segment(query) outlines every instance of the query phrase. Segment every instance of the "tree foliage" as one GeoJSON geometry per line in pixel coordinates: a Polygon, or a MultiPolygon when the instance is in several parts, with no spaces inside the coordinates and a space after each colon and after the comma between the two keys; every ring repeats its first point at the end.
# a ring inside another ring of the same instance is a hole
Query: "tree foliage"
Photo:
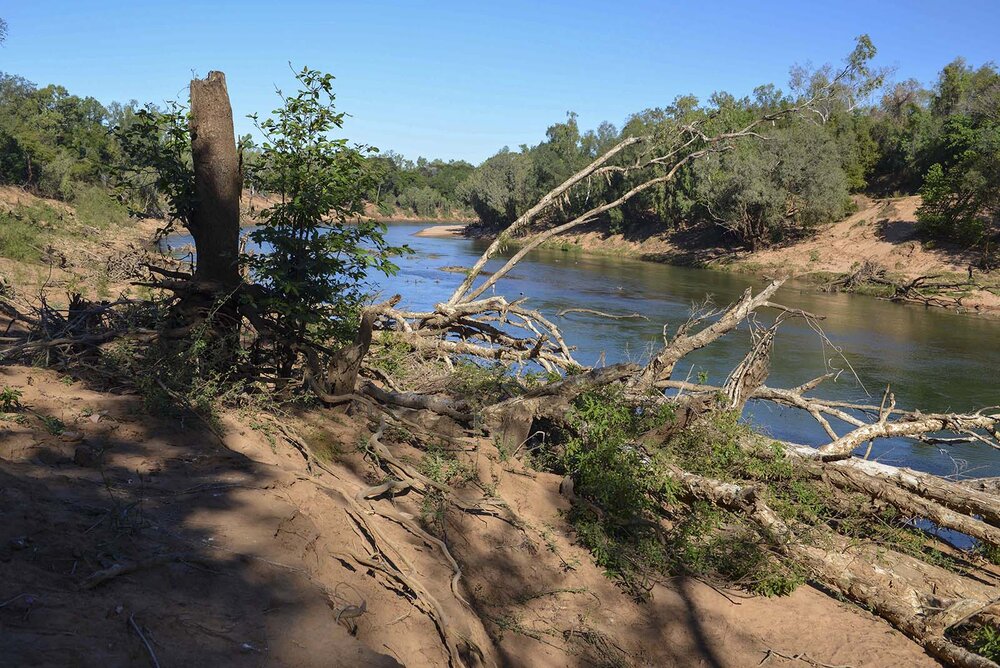
{"type": "Polygon", "coordinates": [[[378,178],[368,193],[368,200],[380,208],[384,213],[393,214],[398,209],[405,215],[415,215],[423,217],[441,216],[445,217],[465,208],[458,193],[460,186],[474,170],[473,164],[459,160],[445,161],[437,159],[430,161],[420,156],[415,162],[389,150],[385,154],[370,156],[368,160],[374,163],[378,178]]]}
{"type": "Polygon", "coordinates": [[[959,59],[944,68],[930,100],[928,112],[933,123],[932,131],[925,145],[925,162],[933,161],[927,169],[920,192],[923,197],[923,205],[918,212],[918,220],[923,231],[930,236],[970,243],[988,242],[1000,234],[1000,73],[992,63],[975,69],[959,59]]]}
{"type": "Polygon", "coordinates": [[[80,185],[99,185],[106,182],[116,148],[108,133],[109,119],[107,110],[94,98],[71,95],[63,86],[51,85],[40,88],[20,76],[0,73],[0,183],[19,185],[43,196],[71,199],[80,185]]]}
{"type": "Polygon", "coordinates": [[[141,214],[163,216],[169,221],[162,233],[168,233],[176,221],[186,227],[190,222],[195,200],[195,187],[187,109],[176,103],[169,103],[163,110],[151,106],[133,111],[115,127],[114,134],[120,146],[120,158],[117,164],[116,181],[119,191],[141,214]]]}
{"type": "Polygon", "coordinates": [[[694,167],[694,214],[712,221],[742,243],[754,248],[801,234],[819,224],[833,221],[842,216],[849,206],[848,179],[841,165],[835,141],[821,127],[808,122],[800,121],[769,134],[769,141],[741,144],[736,150],[705,158],[694,167]]]}
{"type": "MultiPolygon", "coordinates": [[[[512,151],[506,148],[478,167],[458,191],[486,227],[504,229],[549,190],[588,163],[596,155],[626,137],[671,136],[681,127],[696,125],[708,135],[736,130],[755,118],[797,105],[823,91],[822,99],[801,115],[787,116],[758,130],[762,141],[733,147],[695,164],[684,165],[670,182],[651,187],[605,215],[611,231],[627,231],[634,225],[653,222],[667,229],[702,224],[718,227],[732,243],[755,248],[807,234],[817,225],[834,220],[851,211],[851,194],[923,193],[926,203],[920,214],[921,229],[929,236],[972,242],[996,235],[996,130],[1000,104],[997,68],[991,63],[975,69],[960,59],[946,66],[932,91],[911,80],[883,86],[884,74],[868,66],[875,47],[862,35],[848,62],[860,64],[855,78],[838,81],[834,67],[792,67],[788,93],[768,83],[742,99],[724,91],[712,94],[704,103],[689,94],[676,97],[672,103],[631,115],[620,132],[606,122],[595,131],[581,133],[575,114],[548,129],[544,142],[512,151]],[[873,104],[868,100],[880,89],[882,98],[873,104]]],[[[614,199],[638,185],[640,176],[626,166],[641,160],[646,148],[635,146],[622,152],[614,168],[588,180],[586,189],[571,191],[548,215],[557,222],[614,199]]]]}
{"type": "Polygon", "coordinates": [[[267,191],[279,197],[279,202],[262,212],[262,223],[250,233],[252,240],[270,251],[245,257],[254,278],[263,289],[255,304],[281,335],[287,360],[298,344],[309,342],[324,344],[352,333],[356,309],[366,295],[363,285],[370,269],[392,274],[396,269],[390,258],[404,249],[390,247],[384,238],[385,226],[361,218],[366,195],[377,182],[378,174],[369,158],[376,150],[366,145],[352,145],[345,139],[330,136],[342,127],[345,114],[335,110],[332,75],[305,68],[295,75],[302,88],[295,94],[283,98],[283,104],[264,120],[252,116],[265,139],[259,149],[260,163],[267,166],[259,180],[267,191]]]}
{"type": "MultiPolygon", "coordinates": [[[[407,249],[391,247],[384,238],[385,226],[361,217],[367,195],[382,175],[374,158],[377,149],[332,136],[343,127],[344,113],[335,110],[332,75],[305,68],[295,74],[301,88],[296,94],[282,97],[282,105],[266,118],[252,117],[264,141],[256,147],[248,136],[239,138],[246,183],[278,200],[260,213],[260,222],[248,235],[264,252],[242,256],[254,288],[240,293],[254,314],[255,325],[270,330],[268,353],[287,378],[304,343],[328,349],[354,334],[357,309],[367,296],[365,279],[369,271],[395,272],[391,257],[407,249]]],[[[171,221],[189,227],[197,203],[191,154],[191,140],[187,109],[177,103],[163,109],[139,108],[115,134],[121,148],[120,176],[124,189],[132,199],[163,200],[171,221]]]]}
{"type": "Polygon", "coordinates": [[[585,187],[567,191],[546,215],[556,224],[618,199],[652,178],[655,183],[606,213],[613,231],[626,231],[638,223],[656,222],[668,228],[701,223],[719,227],[735,243],[756,247],[801,234],[814,225],[841,217],[850,205],[849,194],[864,188],[877,157],[869,120],[856,107],[882,78],[868,67],[875,47],[862,35],[844,70],[795,68],[792,78],[792,93],[786,94],[772,85],[759,86],[751,96],[739,98],[727,92],[715,92],[703,103],[690,94],[676,97],[671,104],[631,115],[620,132],[607,122],[594,131],[581,133],[574,113],[548,129],[545,141],[533,147],[522,146],[519,152],[504,151],[484,163],[465,184],[462,193],[485,225],[503,228],[519,217],[529,205],[614,145],[630,137],[648,138],[623,149],[613,163],[588,178],[585,187]],[[724,143],[707,151],[707,160],[687,162],[683,156],[703,152],[709,137],[738,132],[759,118],[774,114],[774,121],[754,132],[761,140],[757,146],[724,143]],[[803,112],[807,116],[781,114],[783,110],[797,108],[808,100],[819,100],[803,112]],[[658,151],[665,151],[664,159],[645,164],[658,151]],[[690,138],[681,146],[670,145],[679,136],[690,138]],[[664,178],[676,163],[678,171],[664,178]]]}

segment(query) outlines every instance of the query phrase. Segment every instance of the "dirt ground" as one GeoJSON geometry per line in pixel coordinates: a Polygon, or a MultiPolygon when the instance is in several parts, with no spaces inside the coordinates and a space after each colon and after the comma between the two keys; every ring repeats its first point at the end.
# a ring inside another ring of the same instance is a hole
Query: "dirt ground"
{"type": "MultiPolygon", "coordinates": [[[[849,273],[865,260],[875,261],[892,273],[909,279],[935,274],[965,279],[970,266],[978,263],[976,254],[957,246],[922,244],[916,233],[916,211],[920,204],[919,195],[886,200],[867,201],[858,212],[844,220],[824,228],[813,238],[786,247],[766,250],[755,253],[742,260],[744,264],[757,266],[759,271],[773,272],[779,269],[786,275],[799,276],[818,272],[849,273]]],[[[973,277],[994,289],[990,290],[976,290],[962,301],[971,310],[1000,312],[1000,277],[986,275],[974,268],[973,277]]]]}
{"type": "MultiPolygon", "coordinates": [[[[878,619],[805,586],[786,598],[750,598],[683,578],[655,586],[648,602],[634,602],[595,566],[562,517],[569,504],[558,492],[559,478],[527,469],[515,460],[501,462],[495,447],[484,439],[457,452],[520,518],[520,525],[450,509],[443,515],[444,540],[463,572],[454,592],[449,586],[454,572],[439,548],[378,515],[367,516],[386,541],[379,552],[351,518],[349,498],[381,479],[363,449],[374,423],[318,409],[285,419],[326,463],[320,469],[252,414],[229,414],[213,430],[192,416],[149,415],[136,395],[99,390],[44,369],[0,366],[0,386],[20,389],[24,408],[0,420],[0,666],[153,666],[153,654],[161,666],[445,666],[449,660],[431,610],[462,638],[464,658],[470,666],[759,666],[802,666],[806,660],[847,666],[933,666],[921,649],[878,619]],[[356,555],[398,563],[420,593],[349,557],[356,555]]],[[[418,493],[372,501],[372,508],[420,519],[425,507],[418,493]]],[[[416,464],[423,452],[387,436],[383,440],[396,457],[416,464]]],[[[473,484],[463,490],[473,498],[484,493],[473,484]]]]}

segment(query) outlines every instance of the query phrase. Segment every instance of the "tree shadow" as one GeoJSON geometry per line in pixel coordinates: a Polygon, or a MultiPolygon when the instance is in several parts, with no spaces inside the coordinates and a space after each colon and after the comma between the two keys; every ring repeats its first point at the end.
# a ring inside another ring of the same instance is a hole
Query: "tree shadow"
{"type": "Polygon", "coordinates": [[[927,239],[920,234],[916,221],[912,220],[893,220],[886,217],[877,221],[875,227],[876,237],[883,241],[905,247],[904,254],[908,249],[910,254],[918,250],[932,255],[940,262],[969,267],[978,266],[983,260],[983,254],[980,249],[957,243],[927,239]]]}
{"type": "Polygon", "coordinates": [[[310,553],[306,547],[317,528],[298,521],[295,504],[275,495],[295,482],[289,471],[226,447],[213,432],[197,421],[147,415],[136,397],[103,394],[87,389],[83,383],[63,384],[53,371],[0,366],[0,385],[20,388],[26,408],[0,421],[0,622],[0,664],[15,666],[152,666],[154,654],[161,665],[232,666],[289,665],[397,666],[397,660],[365,647],[337,618],[338,605],[358,602],[350,589],[334,592],[329,583],[354,575],[338,562],[310,553]]]}

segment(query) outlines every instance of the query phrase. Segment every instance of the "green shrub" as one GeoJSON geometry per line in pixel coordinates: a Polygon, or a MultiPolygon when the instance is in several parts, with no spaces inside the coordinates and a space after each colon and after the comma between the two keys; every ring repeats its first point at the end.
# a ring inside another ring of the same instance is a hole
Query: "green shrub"
{"type": "Polygon", "coordinates": [[[995,662],[1000,662],[1000,629],[992,625],[985,625],[980,627],[975,636],[975,649],[977,653],[995,662]]]}
{"type": "Polygon", "coordinates": [[[21,401],[22,391],[16,388],[5,386],[0,391],[0,413],[11,413],[19,411],[22,407],[21,401]]]}
{"type": "MultiPolygon", "coordinates": [[[[441,484],[460,487],[477,478],[476,471],[470,464],[459,461],[455,454],[440,447],[432,445],[420,461],[419,470],[430,479],[441,484]]],[[[444,492],[431,487],[424,495],[421,507],[421,518],[430,529],[443,536],[445,531],[445,515],[449,502],[444,492]]]]}
{"type": "Polygon", "coordinates": [[[128,213],[125,207],[105,192],[101,187],[80,187],[75,190],[71,202],[75,208],[78,219],[82,224],[100,229],[125,224],[128,218],[128,213]]]}
{"type": "Polygon", "coordinates": [[[474,406],[479,407],[496,403],[511,396],[516,390],[514,379],[507,374],[506,366],[502,363],[488,364],[479,364],[470,360],[456,364],[453,372],[449,377],[449,389],[457,396],[461,397],[474,406]]]}
{"type": "Polygon", "coordinates": [[[664,570],[666,562],[654,510],[662,503],[673,503],[675,486],[662,468],[663,462],[656,453],[647,453],[638,442],[638,437],[673,418],[671,407],[652,401],[635,407],[626,401],[621,386],[611,386],[579,395],[567,417],[573,431],[564,444],[559,466],[574,479],[576,493],[587,499],[588,503],[575,505],[569,516],[580,542],[592,552],[596,562],[633,595],[640,597],[647,591],[647,574],[664,570]]]}
{"type": "Polygon", "coordinates": [[[18,205],[8,212],[0,214],[0,254],[13,259],[25,261],[36,261],[42,256],[45,247],[57,233],[65,233],[68,227],[65,214],[44,203],[37,203],[30,205],[18,205]]]}
{"type": "Polygon", "coordinates": [[[737,516],[699,501],[673,530],[669,549],[671,570],[676,573],[716,578],[742,587],[752,593],[767,596],[787,595],[804,582],[804,574],[799,568],[780,559],[771,552],[768,537],[762,535],[758,529],[737,516]]]}

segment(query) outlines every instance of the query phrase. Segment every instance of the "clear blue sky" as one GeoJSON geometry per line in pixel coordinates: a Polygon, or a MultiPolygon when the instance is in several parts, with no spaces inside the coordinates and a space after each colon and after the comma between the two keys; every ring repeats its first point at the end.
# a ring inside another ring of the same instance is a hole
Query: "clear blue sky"
{"type": "Polygon", "coordinates": [[[61,83],[75,93],[105,101],[134,99],[157,102],[186,96],[185,87],[193,72],[203,76],[212,68],[226,72],[239,132],[251,129],[244,115],[275,108],[274,87],[292,88],[288,61],[336,74],[339,108],[352,114],[346,136],[407,155],[482,160],[501,147],[541,141],[547,126],[575,110],[584,129],[608,119],[618,125],[632,112],[667,104],[678,94],[693,93],[703,97],[718,89],[742,95],[764,81],[785,85],[790,64],[839,62],[861,32],[870,34],[879,50],[878,63],[898,67],[898,77],[931,82],[944,64],[960,54],[975,64],[1000,59],[1000,2],[996,0],[833,1],[716,2],[712,0],[657,2],[463,0],[452,2],[294,2],[193,2],[0,0],[0,14],[9,24],[8,42],[0,48],[0,69],[42,84],[61,83]]]}

